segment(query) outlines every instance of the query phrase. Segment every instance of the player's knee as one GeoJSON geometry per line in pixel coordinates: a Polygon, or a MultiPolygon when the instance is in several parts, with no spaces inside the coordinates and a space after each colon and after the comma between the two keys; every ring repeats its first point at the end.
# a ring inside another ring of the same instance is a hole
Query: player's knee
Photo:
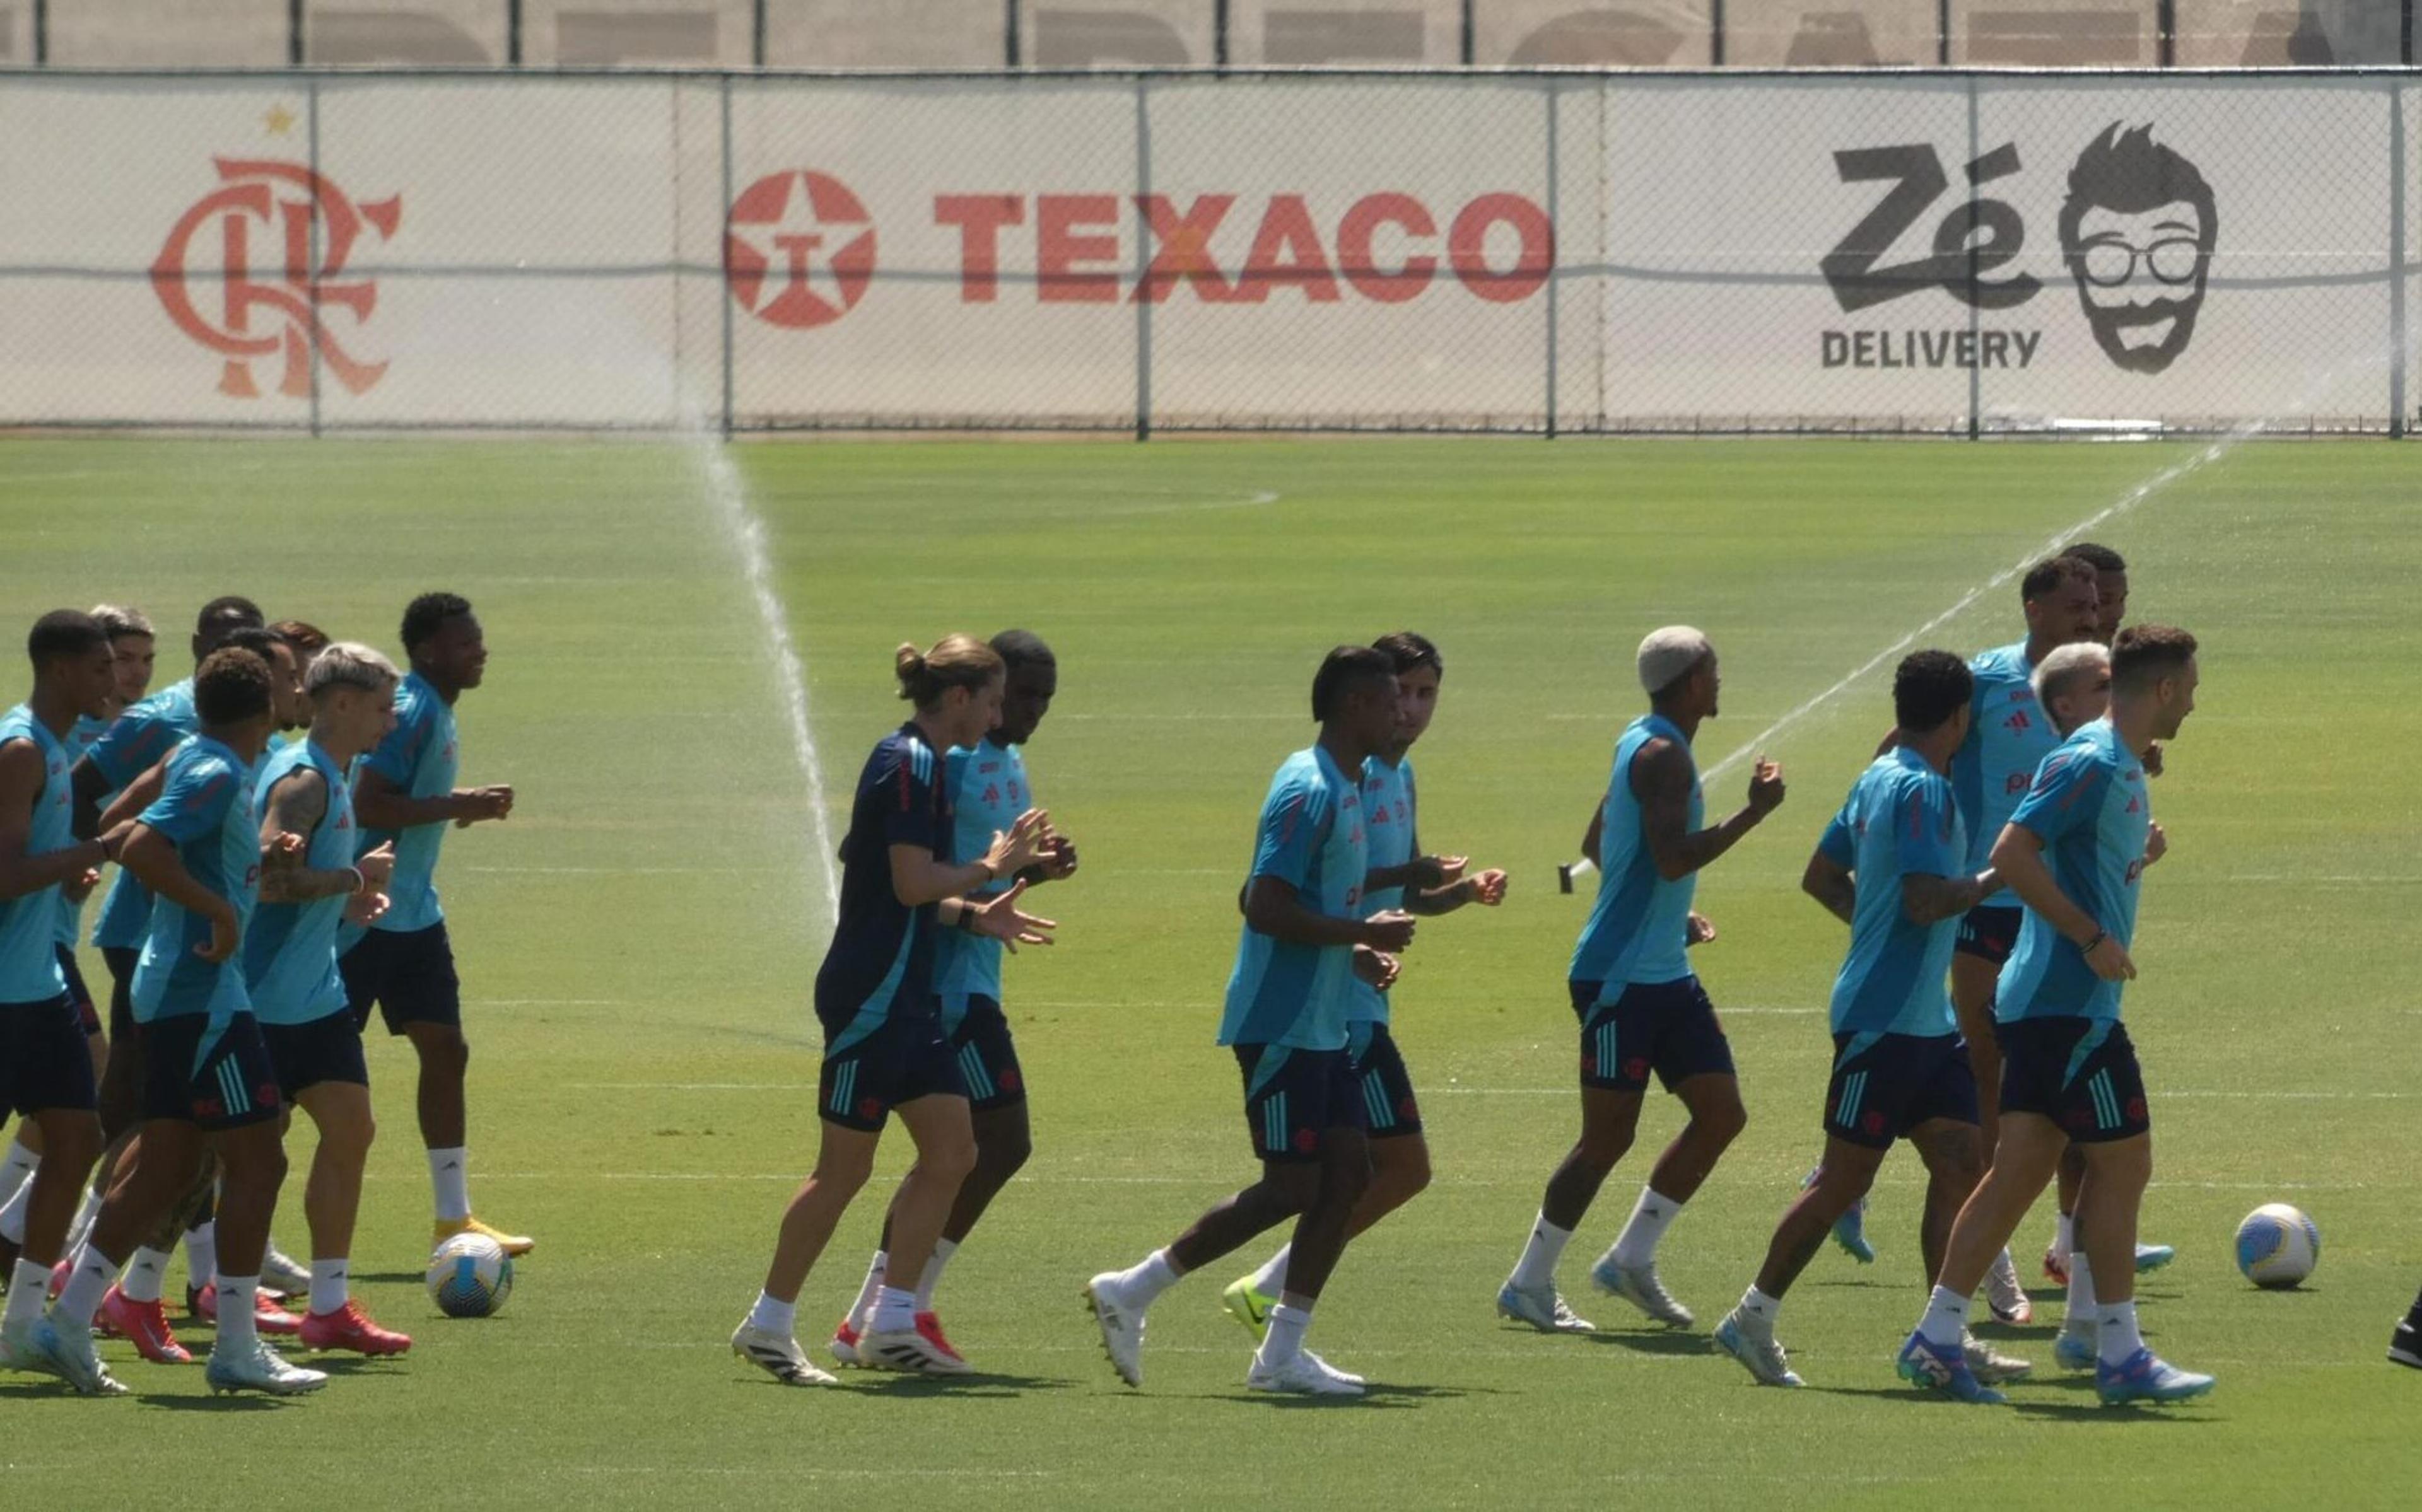
{"type": "Polygon", "coordinates": [[[1585,1130],[1568,1156],[1568,1163],[1581,1167],[1593,1173],[1602,1180],[1628,1151],[1633,1142],[1633,1130],[1628,1127],[1609,1130],[1585,1130]]]}
{"type": "Polygon", "coordinates": [[[1432,1180],[1432,1170],[1429,1154],[1424,1140],[1415,1138],[1397,1142],[1405,1146],[1398,1155],[1393,1169],[1393,1178],[1396,1190],[1407,1199],[1425,1190],[1432,1180]]]}
{"type": "Polygon", "coordinates": [[[1738,1099],[1722,1101],[1692,1115],[1691,1124],[1701,1138],[1718,1147],[1727,1146],[1744,1131],[1748,1119],[1747,1112],[1738,1099]]]}
{"type": "Polygon", "coordinates": [[[985,1169],[1002,1181],[1014,1176],[1027,1163],[1032,1153],[1032,1144],[1030,1130],[1021,1123],[1017,1127],[986,1130],[978,1141],[979,1159],[985,1169]]]}

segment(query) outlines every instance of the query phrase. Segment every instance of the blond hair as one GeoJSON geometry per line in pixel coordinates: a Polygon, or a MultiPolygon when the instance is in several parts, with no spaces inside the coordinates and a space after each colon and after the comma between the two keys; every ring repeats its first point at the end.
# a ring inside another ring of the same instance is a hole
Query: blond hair
{"type": "Polygon", "coordinates": [[[903,643],[895,653],[895,675],[900,684],[900,696],[922,710],[937,704],[946,691],[953,687],[977,688],[1005,674],[1005,664],[1000,655],[985,643],[965,632],[943,636],[929,651],[920,653],[913,644],[903,643]]]}
{"type": "Polygon", "coordinates": [[[383,685],[391,688],[400,678],[400,671],[386,656],[370,647],[357,643],[332,642],[313,657],[305,675],[305,692],[314,696],[333,687],[350,686],[374,692],[383,685]]]}

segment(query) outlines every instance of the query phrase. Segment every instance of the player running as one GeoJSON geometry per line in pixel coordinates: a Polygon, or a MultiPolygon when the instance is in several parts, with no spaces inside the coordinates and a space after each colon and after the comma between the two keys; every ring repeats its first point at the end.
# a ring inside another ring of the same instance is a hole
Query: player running
{"type": "Polygon", "coordinates": [[[1282,763],[1265,798],[1242,902],[1245,918],[1218,1039],[1235,1053],[1242,1076],[1246,1120],[1262,1178],[1209,1210],[1175,1240],[1126,1270],[1093,1275],[1084,1291],[1112,1365],[1127,1385],[1141,1386],[1145,1318],[1152,1302],[1187,1274],[1227,1255],[1291,1217],[1296,1221],[1287,1277],[1245,1380],[1248,1390],[1330,1395],[1361,1395],[1363,1378],[1333,1369],[1302,1345],[1314,1306],[1346,1242],[1351,1222],[1370,1179],[1369,1113],[1350,1059],[1347,1016],[1355,976],[1384,991],[1416,927],[1409,912],[1363,913],[1360,901],[1369,867],[1360,783],[1365,761],[1392,746],[1398,724],[1398,687],[1390,658],[1373,647],[1338,647],[1327,655],[1313,683],[1312,710],[1321,728],[1315,743],[1282,763]]]}
{"type": "Polygon", "coordinates": [[[253,772],[276,721],[269,665],[252,652],[228,647],[204,660],[192,687],[200,730],[172,753],[161,796],[145,808],[122,850],[121,864],[156,896],[132,992],[147,1054],[140,1134],[54,1307],[31,1336],[36,1353],[84,1395],[121,1393],[94,1352],[90,1326],[137,1240],[191,1188],[205,1145],[215,1153],[222,1177],[218,1215],[217,1333],[205,1377],[213,1393],[251,1389],[287,1395],[319,1389],[326,1377],[288,1364],[260,1340],[257,1326],[259,1270],[283,1171],[278,1087],[250,1003],[238,951],[258,894],[262,856],[251,799],[253,772]]]}
{"type": "MultiPolygon", "coordinates": [[[[2100,688],[2080,695],[2080,712],[2063,720],[2044,696],[2042,683],[2046,662],[2037,671],[2038,703],[2053,715],[2053,725],[2063,738],[2085,722],[2101,717],[2108,705],[2109,671],[2108,649],[2124,623],[2130,590],[2127,563],[2117,552],[2098,543],[2081,542],[2066,547],[2061,554],[2086,562],[2096,569],[2100,618],[2093,641],[2071,644],[2092,646],[2104,653],[2096,663],[2100,669],[2100,688]]],[[[2067,1286],[2071,1281],[2069,1261],[2074,1250],[2074,1218],[2085,1168],[2082,1150],[2073,1145],[2064,1155],[2058,1172],[2055,1234],[2043,1257],[2044,1274],[2067,1286]]],[[[2139,1242],[2134,1261],[2138,1274],[2160,1269],[2176,1257],[2174,1246],[2139,1242]]],[[[2157,744],[2145,752],[2144,764],[2149,777],[2162,775],[2161,749],[2157,744]]],[[[2074,1287],[2066,1318],[2091,1317],[2090,1302],[2082,1315],[2076,1307],[2074,1287]]]]}
{"type": "Polygon", "coordinates": [[[253,790],[264,859],[259,907],[243,946],[244,970],[280,1095],[310,1115],[320,1134],[304,1197],[313,1255],[307,1271],[308,1307],[298,1333],[305,1347],[388,1356],[409,1350],[410,1337],[374,1324],[351,1297],[349,1257],[373,1124],[360,1026],[348,1002],[335,950],[341,919],[373,922],[385,906],[384,887],[395,861],[389,845],[361,852],[348,773],[354,757],[375,747],[393,725],[398,671],[386,658],[369,647],[339,642],[326,647],[311,662],[305,682],[316,710],[307,736],[275,752],[262,764],[253,790]]]}
{"type": "Polygon", "coordinates": [[[535,1241],[498,1230],[474,1217],[468,1191],[465,1086],[468,1045],[464,1032],[459,978],[433,876],[447,829],[509,818],[515,799],[511,785],[455,787],[461,759],[455,707],[463,693],[481,686],[488,657],[481,626],[467,600],[444,592],[422,594],[406,606],[400,632],[411,670],[396,689],[393,727],[362,761],[354,781],[360,854],[391,846],[395,863],[386,888],[390,907],[365,930],[348,927],[339,939],[341,976],[357,1022],[365,1028],[375,1006],[390,1036],[408,1038],[419,1062],[416,1110],[433,1187],[432,1247],[466,1231],[494,1239],[510,1255],[527,1254],[535,1241]]]}
{"type": "MultiPolygon", "coordinates": [[[[922,1275],[962,1183],[977,1160],[962,1063],[944,1037],[932,974],[937,930],[966,929],[1011,943],[1048,943],[1052,923],[1019,912],[1022,880],[982,904],[968,896],[1035,865],[1052,837],[1046,813],[1028,808],[970,862],[951,863],[954,823],[943,754],[977,744],[1001,723],[1005,670],[1000,655],[971,636],[954,633],[922,654],[904,644],[896,653],[895,673],[915,716],[878,742],[862,770],[841,853],[843,871],[837,924],[815,984],[815,1007],[826,1037],[817,1099],[823,1128],[816,1165],[785,1211],[763,1291],[731,1339],[733,1351],[787,1385],[830,1385],[833,1378],[810,1363],[794,1336],[796,1297],[843,1212],[869,1177],[882,1129],[896,1109],[917,1149],[890,1209],[889,1260],[900,1277],[922,1275]]],[[[937,1333],[920,1328],[914,1290],[890,1285],[888,1274],[857,1350],[861,1364],[925,1374],[965,1374],[969,1366],[937,1333]]]]}
{"type": "Polygon", "coordinates": [[[115,675],[107,633],[90,616],[65,609],[39,617],[26,640],[35,683],[28,700],[0,716],[0,1114],[14,1113],[40,1131],[44,1156],[26,1180],[25,1224],[0,1320],[0,1368],[53,1369],[42,1343],[40,1308],[53,1269],[61,1257],[84,1180],[101,1148],[93,1068],[55,952],[60,886],[117,854],[123,834],[79,842],[71,834],[71,771],[64,743],[79,716],[101,714],[114,691],[115,675]]]}
{"type": "MultiPolygon", "coordinates": [[[[976,1158],[914,1289],[917,1327],[947,1348],[933,1296],[945,1268],[994,1199],[1030,1156],[1030,1138],[1024,1078],[1001,1001],[1002,941],[963,928],[936,935],[934,967],[943,1033],[967,1088],[976,1158]]],[[[973,745],[953,747],[947,757],[946,783],[953,814],[952,858],[978,858],[1034,803],[1023,753],[1057,694],[1057,661],[1047,645],[1030,631],[1009,629],[988,643],[1006,667],[999,725],[973,745]]],[[[857,1351],[889,1272],[890,1221],[888,1213],[880,1247],[873,1257],[857,1298],[828,1348],[845,1366],[862,1364],[857,1351]]],[[[1075,845],[1055,833],[1034,863],[1017,875],[1030,886],[1074,876],[1078,863],[1075,845]]],[[[970,901],[985,902],[1011,885],[1005,881],[969,893],[970,901]]]]}
{"type": "Polygon", "coordinates": [[[1497,1300],[1498,1313],[1547,1332],[1588,1332],[1592,1326],[1566,1308],[1554,1283],[1555,1265],[1609,1173],[1630,1147],[1651,1071],[1686,1108],[1688,1122],[1658,1160],[1623,1231],[1592,1270],[1593,1283],[1670,1327],[1691,1327],[1694,1317],[1658,1280],[1654,1253],[1663,1234],[1746,1123],[1732,1055],[1715,1011],[1686,959],[1686,948],[1714,934],[1691,908],[1697,872],[1725,853],[1785,800],[1781,767],[1761,756],[1754,764],[1745,806],[1715,826],[1701,828],[1705,806],[1691,743],[1703,721],[1717,716],[1721,683],[1717,653],[1703,632],[1678,625],[1655,631],[1639,647],[1636,668],[1651,709],[1627,726],[1616,746],[1609,786],[1584,847],[1601,872],[1596,901],[1571,959],[1568,990],[1581,1023],[1582,1132],[1550,1178],[1530,1239],[1497,1300]]]}
{"type": "MultiPolygon", "coordinates": [[[[1506,873],[1493,869],[1467,875],[1468,858],[1424,855],[1419,846],[1417,787],[1408,753],[1435,718],[1443,663],[1435,646],[1418,633],[1404,631],[1380,637],[1374,645],[1392,663],[1399,688],[1396,729],[1391,743],[1365,762],[1360,795],[1369,853],[1360,906],[1366,917],[1404,911],[1417,916],[1440,915],[1474,902],[1495,908],[1505,896],[1506,873]]],[[[1432,1171],[1419,1107],[1405,1062],[1392,1036],[1389,994],[1356,977],[1349,988],[1348,1050],[1369,1117],[1371,1178],[1347,1227],[1348,1243],[1424,1190],[1432,1171]]],[[[1221,1301],[1229,1314],[1259,1335],[1285,1286],[1292,1246],[1282,1246],[1258,1270],[1228,1286],[1221,1301]]]]}
{"type": "MultiPolygon", "coordinates": [[[[2143,1346],[2133,1300],[2135,1224],[2151,1167],[2150,1120],[2141,1071],[2120,1017],[2123,987],[2138,974],[2131,956],[2142,872],[2158,858],[2142,751],[2174,736],[2194,709],[2198,675],[2194,637],[2169,626],[2132,626],[2114,646],[2111,713],[2083,726],[2048,757],[1990,853],[1994,868],[2026,906],[2022,929],[1998,984],[1995,1011],[2005,1061],[2002,1131],[1988,1174],[1959,1215],[1930,1302],[1898,1358],[1902,1377],[1973,1402],[2004,1399],[1974,1378],[1958,1350],[1971,1298],[1996,1253],[2052,1177],[2066,1144],[2085,1146],[2088,1170],[2079,1211],[2080,1244],[2098,1285],[2096,1390],[2105,1403],[2181,1400],[2210,1392],[2214,1379],[2175,1368],[2143,1346]]],[[[2086,1362],[2061,1348],[2063,1364],[2086,1362]]]]}
{"type": "MultiPolygon", "coordinates": [[[[1895,1140],[1905,1139],[1917,1150],[1930,1177],[1919,1239],[1930,1276],[1939,1268],[1951,1224],[1982,1173],[1974,1080],[1946,992],[1947,972],[1959,917],[2000,884],[1993,873],[1964,870],[1968,848],[1946,775],[1972,716],[1973,675],[1954,653],[1927,649],[1901,661],[1893,685],[1898,740],[1860,775],[1808,862],[1802,888],[1851,928],[1851,941],[1832,993],[1832,1068],[1822,1118],[1827,1142],[1818,1178],[1782,1217],[1755,1282],[1715,1331],[1716,1342],[1764,1384],[1801,1385],[1774,1333],[1782,1300],[1839,1217],[1864,1194],[1895,1140]]],[[[1994,1356],[1971,1336],[1963,1339],[1966,1358],[1980,1380],[2024,1375],[2025,1363],[1994,1356]]]]}

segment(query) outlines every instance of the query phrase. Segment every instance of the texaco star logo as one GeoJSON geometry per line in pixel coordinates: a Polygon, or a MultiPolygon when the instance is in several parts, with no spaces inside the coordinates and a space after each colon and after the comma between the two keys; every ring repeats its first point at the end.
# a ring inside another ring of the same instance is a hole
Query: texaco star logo
{"type": "Polygon", "coordinates": [[[875,267],[876,232],[862,203],[848,188],[830,176],[809,170],[792,170],[761,179],[743,191],[731,206],[724,241],[725,270],[731,296],[757,319],[784,328],[804,329],[825,325],[841,318],[863,298],[875,267]]]}

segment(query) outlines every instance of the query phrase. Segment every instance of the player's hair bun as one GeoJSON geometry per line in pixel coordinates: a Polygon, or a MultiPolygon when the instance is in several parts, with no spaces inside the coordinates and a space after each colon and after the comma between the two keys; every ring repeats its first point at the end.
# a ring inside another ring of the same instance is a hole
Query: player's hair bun
{"type": "Polygon", "coordinates": [[[989,646],[964,633],[946,636],[928,652],[920,653],[912,644],[903,643],[895,653],[895,674],[901,685],[900,695],[920,709],[934,705],[950,687],[977,687],[1004,672],[1002,660],[989,646]]]}
{"type": "Polygon", "coordinates": [[[924,678],[927,658],[911,643],[902,643],[895,652],[895,676],[902,685],[900,694],[904,698],[913,698],[924,678]]]}

